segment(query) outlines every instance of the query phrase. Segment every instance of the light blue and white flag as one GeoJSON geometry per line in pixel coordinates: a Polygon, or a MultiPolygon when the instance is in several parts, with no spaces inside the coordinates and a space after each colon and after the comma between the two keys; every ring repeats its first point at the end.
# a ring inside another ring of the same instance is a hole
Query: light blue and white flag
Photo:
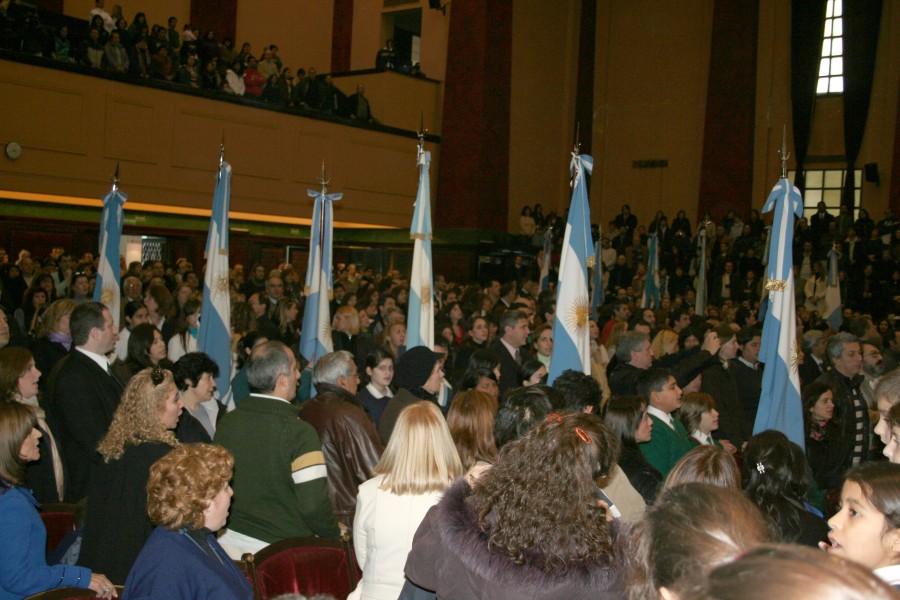
{"type": "Polygon", "coordinates": [[[94,302],[100,302],[108,308],[118,328],[121,309],[120,262],[120,244],[124,218],[123,206],[127,199],[127,195],[119,191],[115,182],[111,191],[104,195],[100,229],[100,257],[93,297],[94,302]]]}
{"type": "Polygon", "coordinates": [[[332,246],[333,212],[332,202],[341,199],[342,193],[326,194],[326,188],[323,182],[322,191],[308,190],[309,196],[315,198],[311,228],[310,251],[304,291],[306,298],[300,344],[300,353],[314,366],[316,359],[333,351],[331,331],[330,301],[333,293],[332,282],[332,246]]]}
{"type": "Polygon", "coordinates": [[[700,224],[698,234],[698,247],[700,250],[698,265],[697,281],[695,299],[695,314],[701,316],[705,316],[707,296],[707,233],[707,228],[704,224],[700,224]]]}
{"type": "Polygon", "coordinates": [[[653,233],[649,235],[648,250],[648,263],[642,298],[642,308],[658,308],[660,305],[660,287],[659,264],[658,239],[657,233],[653,233]]]}
{"type": "Polygon", "coordinates": [[[548,226],[544,235],[544,240],[541,264],[540,277],[540,290],[543,291],[549,289],[550,275],[550,271],[552,256],[552,227],[548,226]]]}
{"type": "Polygon", "coordinates": [[[220,372],[215,380],[220,403],[230,410],[234,408],[234,404],[230,385],[232,369],[229,269],[229,222],[231,165],[222,160],[217,174],[209,232],[205,252],[206,257],[200,325],[197,342],[198,350],[205,353],[217,364],[220,372]]]}
{"type": "Polygon", "coordinates": [[[765,364],[759,406],[754,428],[754,434],[769,429],[781,431],[793,442],[804,448],[804,428],[797,361],[798,355],[796,328],[795,297],[792,244],[795,218],[803,215],[803,202],[800,191],[784,176],[775,186],[764,205],[763,213],[774,212],[774,219],[767,271],[768,309],[763,328],[759,360],[765,364]]]}
{"type": "Polygon", "coordinates": [[[592,319],[596,319],[600,307],[604,301],[603,274],[602,249],[602,232],[600,238],[594,245],[594,261],[592,275],[591,317],[592,319]]]}
{"type": "Polygon", "coordinates": [[[842,254],[833,246],[829,253],[829,264],[826,283],[825,306],[824,317],[831,327],[836,331],[840,330],[843,320],[842,302],[839,277],[838,262],[842,254]]]}
{"type": "Polygon", "coordinates": [[[434,315],[433,292],[432,247],[432,234],[429,173],[431,154],[420,148],[417,157],[419,173],[419,185],[410,232],[410,236],[414,241],[412,266],[408,304],[407,332],[406,345],[408,349],[418,346],[424,346],[430,349],[434,348],[434,315]]]}
{"type": "Polygon", "coordinates": [[[562,248],[558,283],[556,316],[552,330],[553,348],[548,382],[549,386],[566,370],[570,369],[590,374],[590,348],[589,331],[590,299],[588,287],[588,270],[589,259],[593,259],[593,250],[590,226],[590,209],[588,201],[586,176],[592,172],[592,157],[574,152],[570,172],[574,175],[572,196],[562,248]]]}

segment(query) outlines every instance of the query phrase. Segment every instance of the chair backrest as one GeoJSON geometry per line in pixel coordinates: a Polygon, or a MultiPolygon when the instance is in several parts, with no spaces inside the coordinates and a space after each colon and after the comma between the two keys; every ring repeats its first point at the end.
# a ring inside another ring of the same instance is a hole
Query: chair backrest
{"type": "MultiPolygon", "coordinates": [[[[65,587],[63,588],[58,588],[35,594],[27,597],[23,600],[76,600],[82,598],[96,598],[95,594],[92,590],[72,587],[65,587]]],[[[123,586],[116,585],[117,595],[121,597],[123,590],[123,586]]]]}
{"type": "Polygon", "coordinates": [[[272,544],[254,555],[244,557],[250,566],[257,598],[263,600],[287,593],[297,593],[311,596],[320,593],[330,594],[339,600],[345,600],[354,589],[357,581],[356,569],[346,543],[316,538],[292,538],[272,544]]]}
{"type": "Polygon", "coordinates": [[[47,534],[46,554],[50,554],[60,543],[66,535],[74,529],[75,515],[76,505],[63,503],[53,504],[48,504],[41,505],[40,515],[45,527],[47,534]]]}

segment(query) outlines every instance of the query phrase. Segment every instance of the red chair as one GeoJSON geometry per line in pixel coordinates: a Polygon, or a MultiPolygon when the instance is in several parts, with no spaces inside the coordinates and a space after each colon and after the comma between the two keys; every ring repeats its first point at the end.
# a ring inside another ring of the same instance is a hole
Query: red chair
{"type": "MultiPolygon", "coordinates": [[[[95,594],[92,590],[79,588],[66,587],[64,588],[58,588],[29,596],[23,600],[76,600],[82,598],[96,598],[95,594]]],[[[124,587],[117,585],[115,587],[117,591],[117,595],[121,597],[124,587]]]]}
{"type": "Polygon", "coordinates": [[[263,600],[287,593],[297,593],[309,596],[320,593],[330,594],[339,600],[344,600],[355,589],[358,577],[357,571],[349,551],[349,543],[315,538],[292,538],[275,543],[254,554],[245,554],[243,560],[250,566],[256,599],[263,600]]]}
{"type": "Polygon", "coordinates": [[[48,503],[42,505],[39,513],[44,524],[47,534],[47,538],[46,553],[48,554],[55,549],[67,534],[74,530],[75,512],[77,508],[75,504],[57,503],[54,504],[48,503]]]}

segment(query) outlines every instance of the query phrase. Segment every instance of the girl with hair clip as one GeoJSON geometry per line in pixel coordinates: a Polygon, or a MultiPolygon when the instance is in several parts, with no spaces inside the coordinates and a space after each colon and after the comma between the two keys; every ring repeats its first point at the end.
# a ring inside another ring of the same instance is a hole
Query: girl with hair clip
{"type": "Polygon", "coordinates": [[[48,565],[46,561],[46,530],[37,510],[38,503],[24,484],[26,463],[40,459],[39,441],[42,436],[34,412],[30,407],[14,402],[0,403],[0,600],[17,600],[30,595],[60,587],[90,588],[100,598],[114,598],[115,592],[112,583],[104,576],[85,568],[66,565],[48,565]]]}
{"type": "Polygon", "coordinates": [[[597,479],[607,475],[618,457],[619,441],[597,416],[577,412],[562,416],[553,413],[523,437],[505,445],[497,461],[471,488],[465,480],[457,480],[447,491],[439,504],[430,510],[416,534],[405,568],[408,581],[400,598],[427,597],[426,589],[440,598],[514,599],[585,598],[622,598],[624,587],[619,565],[619,540],[607,506],[598,499],[597,479]]]}
{"type": "Polygon", "coordinates": [[[85,517],[85,526],[79,564],[106,571],[114,582],[124,582],[137,556],[153,529],[147,517],[147,485],[151,464],[179,445],[172,431],[177,425],[183,406],[171,373],[165,369],[148,368],[135,375],[126,386],[108,432],[97,448],[101,462],[92,464],[88,493],[90,500],[85,517]]]}
{"type": "Polygon", "coordinates": [[[391,385],[394,374],[394,360],[391,354],[385,349],[376,347],[365,358],[365,377],[366,385],[357,394],[357,398],[365,409],[377,428],[385,408],[394,394],[391,385]]]}
{"type": "Polygon", "coordinates": [[[409,406],[400,413],[392,435],[375,470],[376,476],[359,486],[354,523],[354,548],[364,574],[355,591],[350,594],[349,600],[394,600],[399,595],[404,583],[403,567],[420,523],[431,507],[439,501],[445,489],[464,472],[441,410],[434,403],[422,401],[409,406]]]}
{"type": "Polygon", "coordinates": [[[699,483],[687,483],[664,491],[654,505],[650,507],[634,530],[629,551],[627,599],[632,600],[693,600],[699,597],[709,573],[715,565],[725,563],[758,545],[773,541],[773,534],[766,521],[755,506],[739,493],[725,488],[699,483]]]}
{"type": "Polygon", "coordinates": [[[805,498],[811,484],[803,451],[789,440],[783,433],[773,430],[768,430],[751,437],[744,451],[744,489],[746,494],[781,532],[784,541],[814,547],[827,537],[827,525],[819,512],[806,502],[805,498]]]}
{"type": "Polygon", "coordinates": [[[820,542],[819,547],[831,554],[852,560],[873,571],[880,578],[895,588],[900,588],[900,465],[883,462],[869,462],[856,467],[847,474],[841,493],[841,509],[828,522],[829,527],[828,542],[820,542]]]}
{"type": "Polygon", "coordinates": [[[897,598],[896,592],[869,571],[850,561],[833,556],[823,557],[812,549],[794,545],[768,545],[750,550],[732,562],[725,563],[713,570],[699,600],[769,600],[773,598],[814,598],[818,600],[888,600],[897,598]],[[747,582],[747,585],[739,585],[735,582],[747,582]]]}
{"type": "Polygon", "coordinates": [[[452,401],[447,418],[448,427],[466,473],[466,479],[473,485],[477,478],[491,466],[495,460],[498,452],[494,441],[494,421],[498,408],[497,399],[483,392],[468,390],[457,394],[452,401]]]}

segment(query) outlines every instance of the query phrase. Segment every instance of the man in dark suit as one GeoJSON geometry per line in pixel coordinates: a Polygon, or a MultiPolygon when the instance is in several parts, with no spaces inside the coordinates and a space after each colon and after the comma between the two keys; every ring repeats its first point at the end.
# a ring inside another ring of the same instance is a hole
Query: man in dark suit
{"type": "Polygon", "coordinates": [[[490,348],[500,359],[501,374],[499,384],[501,395],[510,389],[521,387],[522,383],[519,379],[519,369],[522,363],[531,358],[526,346],[528,336],[530,332],[527,315],[519,310],[508,310],[500,317],[499,328],[502,333],[500,339],[493,343],[490,348]]]}
{"type": "Polygon", "coordinates": [[[740,356],[730,360],[729,370],[737,386],[740,402],[744,409],[746,421],[752,427],[755,423],[760,398],[763,372],[761,364],[758,359],[761,341],[761,328],[757,325],[745,327],[738,332],[737,337],[738,346],[740,350],[740,356]]]}
{"type": "Polygon", "coordinates": [[[73,350],[56,364],[50,375],[47,398],[47,410],[57,422],[61,450],[67,473],[66,502],[77,502],[86,495],[90,465],[102,461],[96,449],[108,430],[124,387],[110,372],[106,354],[114,349],[118,331],[109,310],[101,303],[87,302],[75,308],[70,319],[73,350]]]}
{"type": "Polygon", "coordinates": [[[801,347],[804,354],[804,361],[799,367],[799,374],[802,385],[806,385],[812,382],[825,372],[827,368],[826,351],[827,337],[825,333],[819,330],[811,330],[805,332],[802,337],[801,347]]]}

